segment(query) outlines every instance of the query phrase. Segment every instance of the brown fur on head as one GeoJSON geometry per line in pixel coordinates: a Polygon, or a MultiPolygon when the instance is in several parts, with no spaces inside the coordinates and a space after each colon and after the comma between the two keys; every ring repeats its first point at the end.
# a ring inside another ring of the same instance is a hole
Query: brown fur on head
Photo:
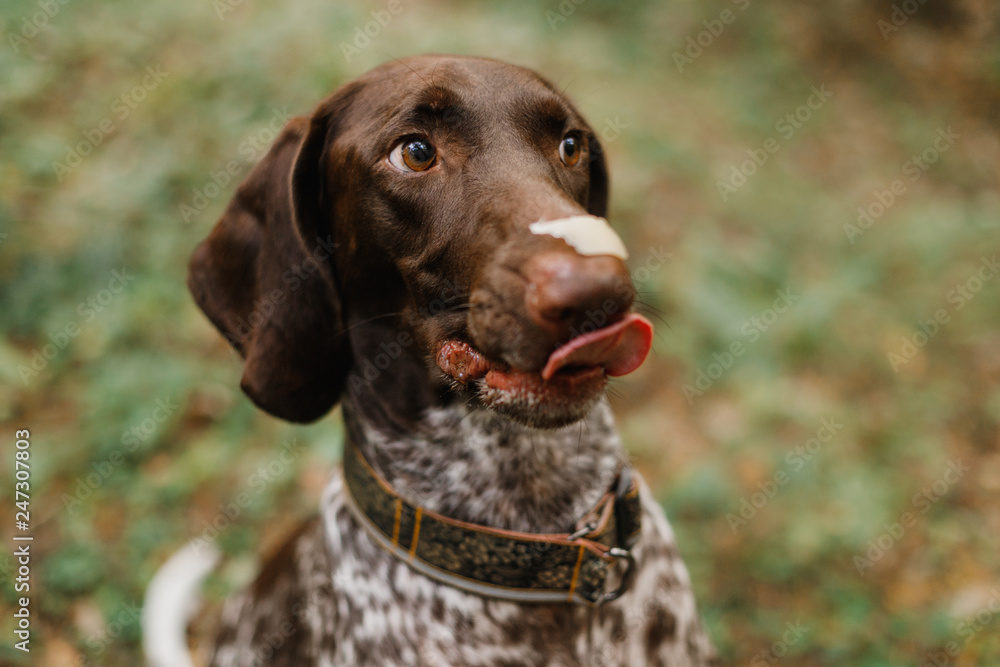
{"type": "MultiPolygon", "coordinates": [[[[596,135],[565,96],[535,72],[487,59],[423,56],[386,64],[345,85],[321,103],[309,118],[297,117],[288,123],[265,158],[245,181],[208,238],[194,251],[188,282],[199,306],[245,359],[242,387],[255,403],[272,414],[291,421],[312,421],[329,411],[344,391],[376,391],[400,415],[414,415],[431,404],[460,398],[481,401],[527,423],[556,426],[582,417],[573,400],[527,405],[509,397],[497,404],[475,382],[461,383],[441,372],[435,356],[449,340],[467,344],[491,368],[537,373],[555,348],[568,338],[596,297],[545,319],[529,312],[535,257],[551,255],[582,277],[601,273],[603,295],[614,282],[617,310],[628,311],[634,294],[621,260],[581,261],[561,239],[529,233],[532,222],[583,214],[605,215],[608,195],[607,169],[596,135]],[[401,171],[392,153],[414,137],[434,146],[434,163],[424,171],[401,171]],[[365,374],[389,349],[393,377],[365,374]],[[573,165],[559,151],[570,134],[583,154],[573,165]],[[412,344],[398,344],[399,331],[412,337],[412,344]]],[[[591,397],[604,388],[602,383],[572,383],[571,391],[591,397]]]]}

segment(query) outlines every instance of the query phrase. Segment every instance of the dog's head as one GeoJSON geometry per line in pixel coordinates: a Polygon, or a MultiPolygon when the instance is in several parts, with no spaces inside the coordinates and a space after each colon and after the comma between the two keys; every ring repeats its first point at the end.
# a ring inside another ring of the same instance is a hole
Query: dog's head
{"type": "Polygon", "coordinates": [[[567,97],[530,70],[486,59],[422,56],[384,65],[335,91],[309,118],[292,119],[266,157],[242,185],[220,222],[192,257],[189,284],[199,305],[246,360],[242,386],[255,403],[274,415],[294,421],[311,421],[328,412],[345,389],[360,392],[374,385],[421,393],[414,401],[473,400],[532,426],[555,427],[582,418],[602,393],[608,375],[623,375],[641,364],[650,347],[651,325],[631,310],[635,294],[626,269],[623,244],[604,220],[608,195],[607,169],[598,138],[567,97]]]}

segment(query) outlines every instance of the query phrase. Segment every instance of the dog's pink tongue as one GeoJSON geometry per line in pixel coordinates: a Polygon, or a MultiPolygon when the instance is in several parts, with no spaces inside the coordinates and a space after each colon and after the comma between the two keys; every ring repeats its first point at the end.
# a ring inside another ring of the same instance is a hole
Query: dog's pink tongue
{"type": "Polygon", "coordinates": [[[633,372],[643,363],[651,348],[653,332],[652,324],[645,318],[637,314],[631,313],[622,320],[610,326],[576,337],[560,347],[550,356],[541,374],[544,380],[549,380],[562,368],[569,366],[603,366],[608,376],[621,376],[633,372]]]}

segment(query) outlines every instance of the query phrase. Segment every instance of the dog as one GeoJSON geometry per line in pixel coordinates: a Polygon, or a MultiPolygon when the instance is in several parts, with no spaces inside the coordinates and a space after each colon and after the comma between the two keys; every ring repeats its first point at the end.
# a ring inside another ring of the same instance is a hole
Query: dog
{"type": "MultiPolygon", "coordinates": [[[[341,404],[345,425],[344,463],[325,489],[319,515],[299,528],[247,589],[226,602],[211,659],[212,667],[355,665],[565,666],[580,665],[717,665],[717,658],[697,613],[690,579],[663,511],[628,464],[604,393],[608,379],[639,367],[651,347],[652,325],[635,311],[624,245],[605,220],[609,190],[605,156],[597,136],[565,94],[533,71],[489,59],[430,55],[389,62],[340,87],[308,116],[290,120],[190,262],[189,285],[197,304],[245,360],[241,387],[259,408],[289,422],[311,422],[341,404]]],[[[182,656],[183,600],[212,563],[188,551],[153,583],[160,594],[147,597],[147,652],[182,656]]]]}

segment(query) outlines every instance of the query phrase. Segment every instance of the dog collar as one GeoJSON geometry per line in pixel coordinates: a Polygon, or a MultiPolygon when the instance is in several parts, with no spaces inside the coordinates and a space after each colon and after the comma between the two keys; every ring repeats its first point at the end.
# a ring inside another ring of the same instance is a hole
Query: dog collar
{"type": "Polygon", "coordinates": [[[630,551],[640,535],[640,506],[638,489],[627,466],[622,468],[615,482],[598,504],[579,520],[574,533],[530,533],[499,529],[453,519],[413,504],[398,495],[372,467],[357,445],[347,438],[343,468],[350,508],[372,538],[383,548],[419,572],[438,581],[476,595],[520,602],[573,602],[593,607],[618,598],[631,583],[634,560],[630,551]],[[626,567],[613,591],[604,590],[609,573],[619,564],[626,567]]]}

